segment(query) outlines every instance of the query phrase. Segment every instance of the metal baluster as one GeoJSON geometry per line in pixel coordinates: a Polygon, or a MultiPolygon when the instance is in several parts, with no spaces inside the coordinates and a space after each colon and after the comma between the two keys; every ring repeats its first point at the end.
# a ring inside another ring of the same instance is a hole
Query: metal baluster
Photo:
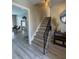
{"type": "Polygon", "coordinates": [[[43,36],[44,42],[44,46],[43,50],[44,54],[43,52],[44,56],[46,51],[46,47],[48,36],[49,32],[51,29],[51,19],[49,19],[47,24],[46,29],[43,36]]]}

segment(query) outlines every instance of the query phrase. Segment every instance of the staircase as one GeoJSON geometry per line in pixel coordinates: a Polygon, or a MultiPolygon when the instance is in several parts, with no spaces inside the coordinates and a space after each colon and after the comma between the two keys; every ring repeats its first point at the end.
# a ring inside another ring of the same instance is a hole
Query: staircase
{"type": "Polygon", "coordinates": [[[49,17],[45,17],[40,26],[37,32],[36,31],[36,35],[34,37],[34,41],[33,39],[32,44],[36,46],[38,50],[39,49],[42,53],[43,51],[43,54],[45,54],[48,41],[47,38],[48,40],[48,36],[51,26],[50,27],[51,21],[50,22],[51,18],[49,17]]]}
{"type": "Polygon", "coordinates": [[[53,58],[53,59],[66,59],[66,49],[65,48],[57,45],[55,45],[53,44],[53,41],[51,41],[51,39],[48,39],[51,38],[49,37],[50,35],[49,35],[49,32],[51,32],[50,30],[51,30],[51,25],[50,24],[51,24],[51,18],[49,17],[44,18],[44,20],[42,22],[37,32],[36,32],[36,35],[34,36],[34,40],[32,41],[32,46],[37,49],[40,53],[43,53],[45,55],[49,56],[49,57],[52,57],[51,59],[53,58]],[[49,37],[49,38],[48,38],[49,37]]]}

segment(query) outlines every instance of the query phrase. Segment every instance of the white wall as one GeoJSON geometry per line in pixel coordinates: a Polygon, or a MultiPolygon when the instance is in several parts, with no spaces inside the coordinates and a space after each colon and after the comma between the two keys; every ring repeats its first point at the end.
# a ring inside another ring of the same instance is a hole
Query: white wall
{"type": "Polygon", "coordinates": [[[40,23],[40,19],[38,11],[36,7],[32,5],[26,0],[27,1],[23,0],[13,0],[11,1],[20,5],[30,9],[30,16],[29,14],[30,18],[28,21],[29,23],[29,42],[31,45],[32,38],[36,30],[36,29],[40,23]]]}
{"type": "Polygon", "coordinates": [[[50,10],[49,6],[44,3],[43,4],[39,5],[41,4],[35,5],[38,11],[40,18],[49,17],[50,17],[50,10]]]}
{"type": "MultiPolygon", "coordinates": [[[[52,6],[51,10],[51,14],[52,18],[55,17],[59,25],[58,28],[58,30],[62,30],[60,31],[65,32],[66,30],[66,24],[62,23],[60,20],[60,15],[65,9],[66,11],[66,3],[65,2],[57,5],[53,6],[52,6]]],[[[53,27],[52,26],[52,28],[53,28],[53,27]]]]}

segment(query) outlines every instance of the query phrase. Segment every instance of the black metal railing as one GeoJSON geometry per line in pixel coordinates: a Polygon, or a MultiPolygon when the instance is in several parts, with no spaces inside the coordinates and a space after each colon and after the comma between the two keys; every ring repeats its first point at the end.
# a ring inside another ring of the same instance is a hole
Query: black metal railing
{"type": "Polygon", "coordinates": [[[48,19],[48,21],[45,31],[43,36],[44,42],[43,53],[45,55],[47,42],[48,37],[49,33],[49,32],[51,29],[51,17],[46,18],[48,19]]]}

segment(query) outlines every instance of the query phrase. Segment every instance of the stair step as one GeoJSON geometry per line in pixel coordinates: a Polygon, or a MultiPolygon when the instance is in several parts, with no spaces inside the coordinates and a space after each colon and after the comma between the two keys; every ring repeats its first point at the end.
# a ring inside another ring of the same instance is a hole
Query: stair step
{"type": "Polygon", "coordinates": [[[32,41],[32,46],[36,47],[36,48],[39,52],[43,54],[43,48],[38,46],[38,45],[33,42],[32,41]]]}
{"type": "Polygon", "coordinates": [[[35,36],[33,36],[39,39],[43,40],[43,37],[35,36]]]}
{"type": "Polygon", "coordinates": [[[47,22],[43,22],[43,23],[40,24],[42,25],[47,25],[47,22]]]}
{"type": "Polygon", "coordinates": [[[34,40],[38,41],[38,42],[43,44],[44,42],[44,40],[42,39],[36,38],[35,36],[34,40]]]}
{"type": "Polygon", "coordinates": [[[39,31],[35,33],[41,33],[42,34],[46,31],[44,30],[37,30],[39,31]]]}
{"type": "Polygon", "coordinates": [[[41,27],[41,25],[39,29],[44,29],[45,31],[46,27],[41,27]]]}
{"type": "Polygon", "coordinates": [[[44,30],[43,32],[41,31],[35,33],[44,34],[44,30]]]}
{"type": "Polygon", "coordinates": [[[49,22],[42,22],[41,25],[44,25],[45,23],[45,25],[49,22]]]}
{"type": "Polygon", "coordinates": [[[45,28],[39,28],[38,31],[40,30],[44,30],[43,31],[47,29],[45,28]]]}
{"type": "Polygon", "coordinates": [[[46,27],[48,25],[44,24],[39,27],[46,27]]]}
{"type": "Polygon", "coordinates": [[[42,48],[43,48],[43,44],[38,42],[39,41],[33,40],[32,43],[33,43],[42,48]]]}
{"type": "MultiPolygon", "coordinates": [[[[37,50],[38,48],[43,54],[44,44],[39,42],[40,41],[34,40],[33,39],[32,44],[33,44],[37,46],[37,50]]],[[[46,46],[47,46],[47,45],[46,44],[46,46]]]]}
{"type": "Polygon", "coordinates": [[[46,20],[41,21],[44,22],[48,22],[48,20],[44,19],[46,20]]]}
{"type": "Polygon", "coordinates": [[[39,29],[38,32],[35,33],[44,34],[45,30],[41,29],[39,29]]]}
{"type": "Polygon", "coordinates": [[[48,23],[49,20],[46,20],[41,23],[48,23]]]}
{"type": "Polygon", "coordinates": [[[36,35],[39,39],[40,37],[43,38],[43,34],[36,33],[36,35]]]}
{"type": "Polygon", "coordinates": [[[47,28],[44,26],[40,26],[40,28],[47,28]]]}

